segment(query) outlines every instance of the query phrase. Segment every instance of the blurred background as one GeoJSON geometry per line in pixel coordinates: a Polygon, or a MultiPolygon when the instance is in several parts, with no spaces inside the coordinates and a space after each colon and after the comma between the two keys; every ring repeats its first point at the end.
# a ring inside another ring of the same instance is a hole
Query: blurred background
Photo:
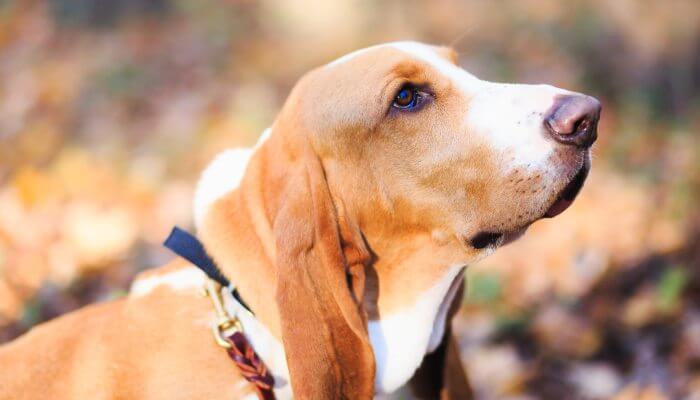
{"type": "Polygon", "coordinates": [[[295,81],[303,72],[355,49],[383,41],[412,39],[455,46],[464,67],[485,80],[550,84],[598,96],[605,105],[591,177],[574,206],[557,219],[537,222],[524,238],[468,270],[468,293],[455,323],[464,361],[479,399],[700,399],[700,159],[700,1],[573,0],[561,1],[347,1],[82,0],[24,1],[0,0],[0,342],[10,340],[38,323],[87,304],[124,296],[133,275],[173,257],[159,245],[173,224],[191,227],[192,189],[203,166],[222,148],[253,144],[262,130],[270,124],[295,81]]]}

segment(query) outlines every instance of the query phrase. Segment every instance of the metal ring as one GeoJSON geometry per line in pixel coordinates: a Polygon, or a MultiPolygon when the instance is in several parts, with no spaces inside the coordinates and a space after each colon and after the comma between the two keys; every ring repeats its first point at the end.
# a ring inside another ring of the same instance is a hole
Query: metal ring
{"type": "Polygon", "coordinates": [[[242,327],[239,321],[233,318],[216,321],[212,325],[212,330],[216,343],[221,346],[228,349],[232,347],[230,343],[224,334],[225,330],[234,329],[234,332],[241,331],[242,327]]]}

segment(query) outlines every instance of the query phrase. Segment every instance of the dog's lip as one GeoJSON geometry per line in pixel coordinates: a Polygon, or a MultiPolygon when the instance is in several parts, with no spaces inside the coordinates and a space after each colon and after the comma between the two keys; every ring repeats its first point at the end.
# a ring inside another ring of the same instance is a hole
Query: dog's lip
{"type": "Polygon", "coordinates": [[[531,224],[530,222],[522,227],[511,231],[499,232],[481,231],[471,238],[470,245],[476,249],[483,249],[487,247],[502,246],[514,241],[524,234],[527,229],[531,224]]]}
{"type": "Polygon", "coordinates": [[[570,207],[580,191],[585,181],[590,170],[590,165],[588,162],[584,162],[578,171],[571,180],[558,195],[555,200],[543,216],[543,218],[551,218],[560,214],[570,207]]]}
{"type": "MultiPolygon", "coordinates": [[[[541,218],[552,218],[564,212],[574,201],[581,189],[585,181],[590,170],[590,162],[584,161],[577,172],[571,179],[569,183],[561,190],[552,204],[541,218]]],[[[519,238],[535,220],[533,220],[520,228],[509,231],[503,231],[499,232],[493,231],[483,231],[479,232],[471,238],[469,242],[471,246],[477,249],[483,249],[489,247],[505,245],[519,238]]]]}
{"type": "Polygon", "coordinates": [[[487,247],[496,245],[500,241],[504,238],[504,233],[500,232],[494,232],[482,231],[473,236],[470,241],[471,246],[477,249],[482,249],[487,247]]]}

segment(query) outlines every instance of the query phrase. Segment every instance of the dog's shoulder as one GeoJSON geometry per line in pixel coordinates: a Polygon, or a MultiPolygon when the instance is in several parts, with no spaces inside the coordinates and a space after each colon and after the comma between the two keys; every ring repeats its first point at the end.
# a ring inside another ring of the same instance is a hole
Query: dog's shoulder
{"type": "Polygon", "coordinates": [[[203,288],[207,278],[205,274],[196,267],[181,259],[177,258],[171,262],[160,267],[151,269],[144,271],[137,275],[133,282],[129,291],[129,297],[132,298],[140,297],[148,294],[155,290],[166,288],[173,290],[188,292],[192,292],[199,291],[203,288]]]}
{"type": "Polygon", "coordinates": [[[213,345],[210,326],[215,314],[209,300],[202,294],[197,275],[191,272],[189,264],[179,261],[140,274],[134,282],[132,294],[123,298],[88,306],[40,325],[14,341],[0,348],[0,365],[14,366],[0,374],[0,398],[17,398],[16,393],[23,393],[20,398],[37,399],[48,393],[57,394],[51,398],[219,398],[224,394],[234,394],[233,398],[242,398],[252,393],[250,385],[246,384],[233,363],[220,347],[213,345]]]}
{"type": "Polygon", "coordinates": [[[156,290],[162,289],[175,290],[179,292],[200,293],[204,286],[207,278],[203,272],[183,259],[177,258],[171,262],[162,266],[144,271],[136,276],[130,288],[129,298],[136,298],[144,296],[156,290]]]}
{"type": "MultiPolygon", "coordinates": [[[[104,353],[109,351],[105,343],[110,342],[110,334],[118,335],[119,330],[114,322],[122,320],[124,300],[116,300],[85,307],[37,326],[15,340],[0,347],[0,365],[13,366],[0,374],[0,398],[15,398],[18,393],[22,394],[19,398],[39,398],[42,393],[53,393],[58,395],[52,398],[69,398],[71,391],[66,389],[77,376],[103,370],[98,366],[106,360],[104,353]]],[[[95,387],[98,392],[93,392],[91,386],[98,383],[87,379],[83,385],[87,393],[96,394],[101,390],[95,387]]]]}

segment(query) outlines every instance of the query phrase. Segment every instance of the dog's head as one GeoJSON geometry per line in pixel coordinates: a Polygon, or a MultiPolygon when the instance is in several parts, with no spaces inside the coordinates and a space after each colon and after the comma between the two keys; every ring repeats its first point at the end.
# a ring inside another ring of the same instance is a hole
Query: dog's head
{"type": "MultiPolygon", "coordinates": [[[[363,305],[366,266],[372,258],[387,259],[385,250],[402,245],[397,260],[424,245],[415,238],[428,237],[453,254],[445,259],[466,264],[520,235],[533,221],[558,214],[568,207],[583,184],[590,166],[589,148],[595,140],[600,105],[594,98],[544,85],[513,85],[482,81],[458,67],[452,50],[407,41],[373,47],[350,54],[309,73],[297,84],[274,125],[266,153],[267,159],[283,167],[275,171],[267,167],[269,191],[282,194],[267,196],[279,211],[273,219],[279,273],[277,294],[286,349],[296,393],[357,396],[371,394],[372,356],[365,325],[367,319],[363,305]],[[299,326],[325,327],[323,341],[298,330],[299,326]],[[323,369],[324,380],[310,377],[329,362],[349,368],[323,369]]],[[[415,282],[425,282],[425,274],[402,272],[415,282]]]]}
{"type": "Polygon", "coordinates": [[[594,98],[545,85],[521,85],[494,83],[480,80],[456,65],[456,55],[451,49],[410,42],[402,42],[368,48],[348,55],[308,74],[297,87],[292,97],[293,107],[298,123],[303,126],[323,164],[333,193],[351,206],[363,226],[379,225],[385,228],[390,225],[436,232],[442,237],[452,237],[478,253],[489,250],[516,237],[535,220],[556,215],[566,209],[581,188],[589,169],[589,149],[595,140],[600,105],[594,98]]]}

